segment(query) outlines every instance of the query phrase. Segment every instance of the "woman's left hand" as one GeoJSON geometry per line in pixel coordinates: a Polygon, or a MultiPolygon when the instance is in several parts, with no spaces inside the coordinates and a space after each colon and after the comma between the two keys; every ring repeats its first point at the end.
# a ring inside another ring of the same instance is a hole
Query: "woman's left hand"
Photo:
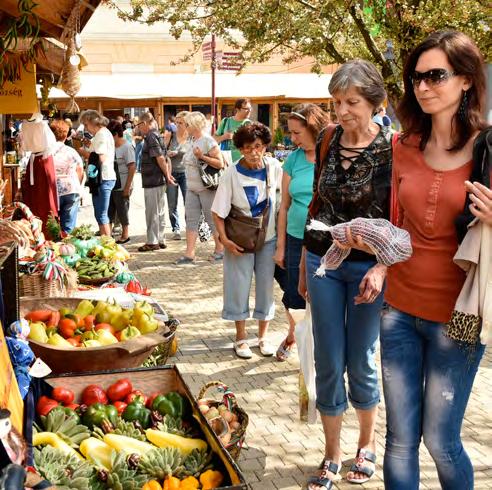
{"type": "Polygon", "coordinates": [[[359,294],[354,299],[355,305],[366,303],[372,303],[377,299],[383,288],[387,270],[387,267],[381,264],[376,264],[366,273],[359,286],[359,294]]]}
{"type": "Polygon", "coordinates": [[[334,240],[334,242],[339,248],[344,249],[350,249],[352,248],[374,255],[374,251],[363,241],[362,237],[358,235],[354,238],[351,231],[350,227],[346,227],[346,243],[343,244],[337,240],[334,240]]]}
{"type": "Polygon", "coordinates": [[[465,180],[465,187],[470,196],[472,203],[469,207],[472,214],[480,219],[484,223],[492,226],[492,192],[489,188],[477,182],[473,183],[465,180]]]}
{"type": "Polygon", "coordinates": [[[202,159],[203,155],[204,155],[202,150],[198,147],[194,147],[193,150],[193,152],[196,158],[198,159],[202,159]]]}

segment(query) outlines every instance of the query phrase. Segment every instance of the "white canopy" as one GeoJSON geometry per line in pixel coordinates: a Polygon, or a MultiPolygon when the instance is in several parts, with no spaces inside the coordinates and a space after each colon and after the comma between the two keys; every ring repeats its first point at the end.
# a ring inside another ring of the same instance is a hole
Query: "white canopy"
{"type": "MultiPolygon", "coordinates": [[[[206,98],[211,96],[211,73],[189,74],[156,74],[146,73],[142,74],[128,73],[106,74],[108,75],[85,73],[81,72],[81,89],[76,97],[94,97],[124,99],[139,99],[167,97],[178,98],[206,98]]],[[[310,99],[329,98],[328,86],[331,76],[326,74],[322,75],[294,73],[286,74],[244,74],[237,76],[233,73],[216,73],[216,96],[222,98],[253,97],[271,97],[282,96],[288,98],[310,99]]],[[[61,89],[53,88],[50,93],[50,97],[55,98],[67,97],[61,89]]]]}

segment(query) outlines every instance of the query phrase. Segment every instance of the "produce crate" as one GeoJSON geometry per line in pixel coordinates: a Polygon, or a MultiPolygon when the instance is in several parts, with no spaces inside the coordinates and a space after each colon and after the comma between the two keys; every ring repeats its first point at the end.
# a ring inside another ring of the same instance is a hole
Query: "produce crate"
{"type": "Polygon", "coordinates": [[[90,384],[99,384],[106,387],[121,378],[129,378],[135,390],[141,390],[145,393],[176,391],[187,399],[192,409],[193,416],[199,423],[200,427],[207,442],[217,456],[217,467],[225,476],[224,484],[216,490],[247,490],[248,487],[239,468],[228,452],[221,443],[199,410],[198,405],[186,383],[183,379],[177,367],[173,365],[167,365],[153,368],[141,368],[80,373],[69,373],[57,376],[49,376],[35,386],[29,395],[29,401],[26,410],[26,427],[31,429],[26,437],[28,441],[32,439],[32,423],[35,418],[35,402],[42,395],[49,395],[53,387],[60,386],[68,387],[73,390],[77,399],[85,387],[90,384]]]}

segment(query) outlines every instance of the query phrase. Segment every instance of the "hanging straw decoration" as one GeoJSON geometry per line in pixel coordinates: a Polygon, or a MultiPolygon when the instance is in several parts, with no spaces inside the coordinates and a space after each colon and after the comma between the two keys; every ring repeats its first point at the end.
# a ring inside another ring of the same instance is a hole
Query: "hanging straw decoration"
{"type": "Polygon", "coordinates": [[[70,62],[70,58],[76,55],[76,49],[74,36],[71,34],[67,47],[64,64],[61,76],[61,86],[64,92],[70,97],[70,101],[65,110],[69,113],[75,113],[80,111],[78,104],[75,101],[75,97],[81,87],[80,78],[80,74],[78,65],[74,65],[70,62]]]}

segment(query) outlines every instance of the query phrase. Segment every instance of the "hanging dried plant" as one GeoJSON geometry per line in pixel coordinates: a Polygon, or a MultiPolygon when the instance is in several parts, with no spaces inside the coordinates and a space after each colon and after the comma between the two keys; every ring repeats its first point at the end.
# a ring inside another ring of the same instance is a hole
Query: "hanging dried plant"
{"type": "Polygon", "coordinates": [[[74,36],[72,35],[69,39],[65,55],[65,59],[60,80],[60,84],[64,92],[70,97],[70,101],[65,111],[69,113],[74,113],[79,112],[79,107],[75,100],[75,96],[81,88],[79,67],[78,64],[74,65],[70,62],[70,58],[77,55],[74,36]]]}

